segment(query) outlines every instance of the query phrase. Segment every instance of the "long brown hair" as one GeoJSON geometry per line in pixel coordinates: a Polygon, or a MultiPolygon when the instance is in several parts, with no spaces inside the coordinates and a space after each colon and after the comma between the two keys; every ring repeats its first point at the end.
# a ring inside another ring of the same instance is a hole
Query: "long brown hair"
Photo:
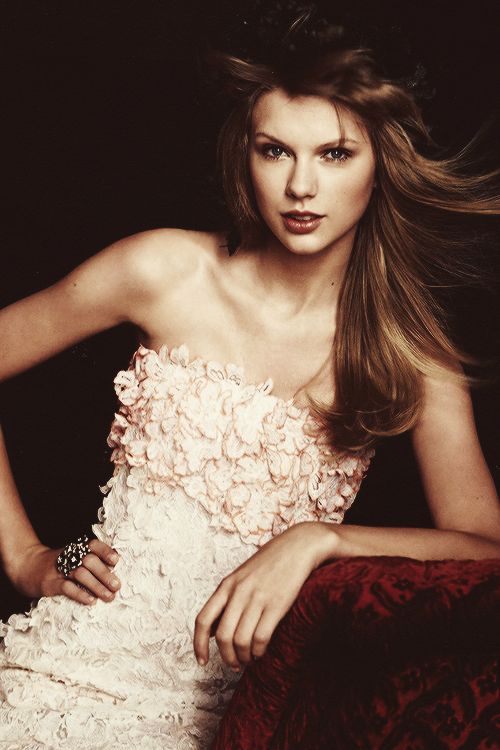
{"type": "Polygon", "coordinates": [[[411,92],[379,73],[371,51],[365,48],[330,48],[292,65],[272,65],[249,61],[222,52],[212,56],[224,75],[226,90],[236,102],[222,127],[218,143],[219,168],[226,201],[233,224],[229,242],[231,251],[239,244],[255,247],[269,232],[258,211],[249,174],[247,158],[253,106],[262,93],[281,87],[290,95],[314,95],[328,98],[336,109],[343,138],[342,107],[360,119],[370,137],[376,159],[377,188],[373,193],[366,211],[359,223],[338,303],[337,322],[332,351],[335,380],[335,403],[327,407],[311,401],[312,407],[336,449],[357,450],[373,444],[378,437],[402,433],[416,424],[422,397],[423,375],[435,374],[465,379],[459,364],[473,361],[451,341],[445,312],[432,292],[432,286],[442,283],[444,273],[463,280],[474,274],[464,258],[464,241],[445,220],[451,214],[500,214],[500,200],[496,182],[500,169],[478,175],[468,172],[471,143],[457,154],[442,159],[424,154],[435,146],[411,92]]]}

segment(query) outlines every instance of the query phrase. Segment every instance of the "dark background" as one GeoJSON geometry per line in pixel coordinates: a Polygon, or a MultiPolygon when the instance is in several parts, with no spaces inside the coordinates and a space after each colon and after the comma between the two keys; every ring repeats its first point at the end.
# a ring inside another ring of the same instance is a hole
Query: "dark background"
{"type": "MultiPolygon", "coordinates": [[[[294,3],[237,3],[113,2],[37,1],[0,4],[4,33],[0,79],[2,111],[2,306],[53,283],[74,266],[118,238],[149,228],[164,226],[213,229],[224,227],[225,213],[214,175],[216,134],[226,112],[225,102],[206,89],[199,53],[206,40],[237,53],[260,28],[270,28],[294,3]]],[[[99,487],[112,473],[106,439],[115,406],[112,378],[127,363],[136,343],[132,330],[121,327],[89,339],[2,386],[0,394],[1,413],[14,473],[24,502],[43,542],[58,547],[90,528],[102,499],[99,487]]],[[[411,75],[418,62],[426,69],[428,86],[421,105],[434,139],[452,152],[463,146],[486,120],[490,124],[479,151],[488,166],[498,166],[499,30],[494,1],[460,4],[448,2],[386,2],[352,3],[346,11],[329,2],[317,4],[332,22],[354,22],[372,39],[400,75],[411,75]]],[[[347,521],[376,525],[431,525],[407,437],[384,441],[347,521]]],[[[498,352],[497,294],[494,282],[489,290],[462,290],[455,296],[454,311],[457,336],[474,352],[486,357],[498,352]]],[[[478,427],[488,461],[497,481],[500,473],[500,449],[496,427],[500,400],[498,384],[493,383],[473,393],[478,427]]],[[[499,233],[496,217],[469,224],[470,231],[488,230],[481,243],[495,282],[499,233]]],[[[14,594],[7,581],[0,579],[2,596],[0,617],[29,604],[14,594]]]]}

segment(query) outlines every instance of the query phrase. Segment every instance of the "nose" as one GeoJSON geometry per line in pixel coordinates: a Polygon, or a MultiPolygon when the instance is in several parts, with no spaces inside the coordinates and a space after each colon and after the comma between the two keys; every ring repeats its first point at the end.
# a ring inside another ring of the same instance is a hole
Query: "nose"
{"type": "Polygon", "coordinates": [[[291,170],[287,184],[286,191],[287,196],[297,198],[313,197],[317,191],[317,180],[313,164],[297,159],[291,170]]]}

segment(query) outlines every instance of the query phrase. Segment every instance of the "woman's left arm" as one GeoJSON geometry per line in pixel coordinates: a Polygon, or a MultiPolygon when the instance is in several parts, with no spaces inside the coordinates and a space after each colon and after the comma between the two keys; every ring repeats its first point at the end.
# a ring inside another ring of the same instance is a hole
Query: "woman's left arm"
{"type": "Polygon", "coordinates": [[[413,444],[430,508],[436,528],[432,529],[366,527],[317,522],[306,522],[297,524],[269,542],[241,566],[224,579],[200,612],[196,620],[194,647],[198,661],[203,664],[208,660],[208,643],[210,635],[214,633],[224,662],[235,669],[264,653],[274,630],[293,603],[306,579],[315,568],[332,559],[359,556],[402,556],[417,559],[475,559],[500,557],[500,506],[494,484],[479,443],[468,389],[451,379],[426,379],[423,403],[418,423],[413,431],[413,444]]]}
{"type": "Polygon", "coordinates": [[[419,420],[412,433],[412,440],[435,529],[392,529],[344,526],[335,531],[338,535],[336,557],[363,555],[401,555],[417,559],[475,559],[500,557],[500,505],[493,480],[482,451],[477,434],[469,391],[465,386],[451,379],[437,379],[426,377],[423,402],[419,420]]]}

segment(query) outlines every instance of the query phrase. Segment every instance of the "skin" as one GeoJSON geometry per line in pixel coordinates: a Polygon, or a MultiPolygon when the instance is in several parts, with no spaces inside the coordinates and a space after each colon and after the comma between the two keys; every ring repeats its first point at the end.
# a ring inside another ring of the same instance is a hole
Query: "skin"
{"type": "MultiPolygon", "coordinates": [[[[235,256],[228,258],[223,234],[163,228],[134,235],[110,245],[49,288],[0,310],[0,378],[8,378],[98,332],[128,321],[136,326],[141,342],[150,348],[186,342],[192,355],[244,366],[247,382],[262,382],[272,376],[275,394],[303,405],[304,384],[313,396],[331,403],[334,388],[328,364],[339,288],[352,247],[356,225],[368,205],[376,177],[372,148],[361,125],[345,111],[345,135],[356,140],[350,158],[339,162],[340,152],[318,147],[339,137],[338,120],[330,103],[315,96],[292,99],[278,89],[260,98],[254,109],[249,164],[259,208],[270,230],[266,244],[257,249],[240,248],[235,256]],[[320,229],[307,236],[287,233],[279,212],[307,209],[325,215],[320,229]],[[284,141],[270,151],[277,159],[265,159],[261,148],[274,142],[256,133],[266,132],[284,141]]],[[[425,379],[423,410],[411,437],[436,529],[367,528],[315,522],[297,524],[273,539],[222,581],[195,619],[194,650],[200,663],[207,663],[209,636],[215,635],[223,660],[236,670],[264,653],[277,624],[287,612],[310,573],[326,560],[355,555],[400,555],[423,559],[499,557],[500,553],[500,509],[495,489],[477,438],[469,393],[452,379],[425,379]]],[[[66,580],[53,568],[58,552],[43,545],[32,528],[12,478],[6,452],[0,449],[0,554],[4,568],[17,588],[32,597],[61,593],[86,605],[96,598],[111,602],[117,589],[112,582],[113,550],[95,541],[83,565],[66,580]]]]}
{"type": "MultiPolygon", "coordinates": [[[[261,97],[254,108],[249,159],[250,173],[259,210],[272,234],[266,248],[257,255],[262,268],[273,270],[279,285],[310,302],[315,297],[336,305],[336,294],[352,249],[356,227],[368,204],[375,182],[375,158],[367,133],[349,112],[342,111],[346,137],[357,142],[349,144],[350,157],[342,161],[338,148],[325,153],[320,144],[336,145],[340,134],[335,111],[329,102],[319,97],[291,97],[277,89],[261,97]],[[292,210],[309,211],[326,216],[317,231],[302,236],[289,233],[284,225],[280,214],[292,210]],[[275,160],[266,160],[264,155],[273,155],[275,160]],[[324,281],[334,280],[329,289],[324,281]]],[[[206,664],[209,655],[208,640],[214,633],[224,661],[236,671],[253,659],[262,656],[276,627],[294,601],[304,581],[317,566],[330,559],[353,555],[401,554],[424,558],[477,554],[479,539],[431,530],[346,528],[332,529],[330,524],[299,523],[268,543],[225,580],[207,602],[196,619],[194,647],[200,665],[206,664]]],[[[463,524],[470,505],[481,504],[486,514],[483,529],[489,539],[482,547],[486,555],[499,556],[500,514],[495,490],[476,438],[469,398],[458,386],[429,380],[421,423],[414,432],[414,442],[433,514],[438,523],[463,524]],[[464,471],[445,485],[443,454],[456,465],[459,450],[466,448],[474,459],[466,462],[480,485],[468,495],[463,491],[464,471]],[[443,435],[437,416],[443,424],[451,419],[444,413],[448,405],[455,422],[455,444],[449,451],[438,445],[443,435]]]]}
{"type": "MultiPolygon", "coordinates": [[[[249,170],[260,214],[272,233],[266,249],[282,259],[282,275],[290,277],[322,265],[339,273],[349,259],[357,225],[369,202],[375,182],[375,158],[370,141],[362,124],[357,122],[353,115],[343,108],[342,113],[346,140],[340,148],[340,125],[333,105],[323,98],[311,96],[290,98],[283,90],[275,90],[260,97],[253,110],[252,134],[249,155],[249,170]],[[312,212],[325,216],[319,227],[313,233],[298,235],[287,230],[280,214],[294,210],[312,212]]],[[[315,282],[321,278],[318,273],[315,282]]]]}

